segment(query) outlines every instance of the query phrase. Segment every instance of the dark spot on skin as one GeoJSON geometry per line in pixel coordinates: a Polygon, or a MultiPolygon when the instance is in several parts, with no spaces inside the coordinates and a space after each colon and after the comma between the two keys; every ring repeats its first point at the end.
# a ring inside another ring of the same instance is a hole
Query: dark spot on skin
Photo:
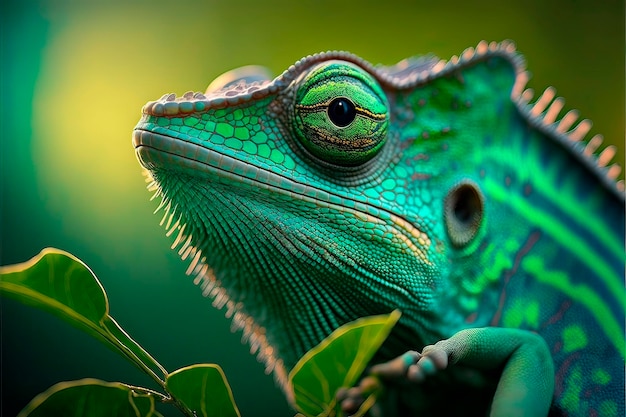
{"type": "Polygon", "coordinates": [[[476,321],[478,315],[477,312],[474,312],[472,313],[466,317],[465,322],[466,324],[470,324],[476,321]]]}
{"type": "Polygon", "coordinates": [[[524,196],[529,196],[532,192],[532,186],[530,184],[526,183],[523,188],[523,192],[524,196]]]}
{"type": "Polygon", "coordinates": [[[413,173],[411,177],[412,180],[414,181],[423,180],[427,180],[431,178],[431,176],[430,174],[418,173],[413,173]]]}
{"type": "Polygon", "coordinates": [[[414,161],[425,160],[423,161],[429,160],[429,155],[424,153],[420,153],[416,155],[411,159],[414,161]]]}

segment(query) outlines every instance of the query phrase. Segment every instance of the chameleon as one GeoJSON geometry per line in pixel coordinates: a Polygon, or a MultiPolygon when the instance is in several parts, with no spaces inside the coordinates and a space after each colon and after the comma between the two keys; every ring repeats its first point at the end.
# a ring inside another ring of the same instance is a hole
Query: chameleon
{"type": "MultiPolygon", "coordinates": [[[[616,151],[612,145],[599,152],[602,135],[589,136],[592,124],[574,110],[564,113],[564,101],[551,86],[534,99],[525,60],[511,41],[483,42],[446,61],[429,54],[408,58],[392,66],[374,65],[348,52],[331,51],[303,57],[274,79],[264,67],[251,66],[233,70],[214,80],[204,93],[167,94],[145,105],[131,141],[163,214],[161,223],[203,294],[224,311],[282,386],[296,361],[340,325],[365,316],[400,310],[403,315],[373,360],[370,372],[380,376],[389,389],[378,410],[385,415],[456,414],[610,416],[624,415],[625,294],[624,281],[624,188],[619,165],[610,163],[616,151]]],[[[343,408],[353,411],[361,393],[359,385],[344,392],[343,408]]]]}

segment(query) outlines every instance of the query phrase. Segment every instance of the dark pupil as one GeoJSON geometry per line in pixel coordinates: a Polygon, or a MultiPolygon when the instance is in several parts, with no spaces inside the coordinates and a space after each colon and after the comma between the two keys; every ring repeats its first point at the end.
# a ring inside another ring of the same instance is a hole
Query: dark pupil
{"type": "Polygon", "coordinates": [[[328,108],[328,115],[332,123],[339,127],[344,127],[349,125],[355,119],[356,115],[356,109],[354,105],[351,101],[343,97],[334,99],[329,105],[328,108]]]}

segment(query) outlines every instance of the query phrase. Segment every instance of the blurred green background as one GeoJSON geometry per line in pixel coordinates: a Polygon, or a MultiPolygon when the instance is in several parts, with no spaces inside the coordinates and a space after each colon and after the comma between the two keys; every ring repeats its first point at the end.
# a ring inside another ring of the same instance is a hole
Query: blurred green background
{"type": "MultiPolygon", "coordinates": [[[[188,2],[4,1],[1,12],[2,112],[1,126],[0,265],[24,261],[50,245],[72,252],[93,268],[108,292],[113,316],[169,370],[197,362],[217,362],[224,368],[243,416],[293,416],[272,379],[240,340],[241,333],[231,333],[223,312],[215,310],[184,273],[187,265],[178,259],[158,223],[160,217],[151,214],[158,202],[151,201],[131,145],[131,133],[144,103],[165,93],[204,89],[217,74],[245,64],[263,64],[278,74],[302,56],[327,49],[347,49],[375,63],[391,64],[408,56],[432,52],[445,59],[482,40],[513,39],[527,60],[536,92],[552,84],[567,103],[595,122],[593,133],[600,133],[620,147],[618,161],[624,161],[624,1],[561,1],[418,2],[378,1],[319,1],[224,1],[188,2]]],[[[12,416],[36,394],[58,381],[90,377],[148,385],[150,381],[113,352],[55,318],[2,298],[2,415],[12,416]]],[[[167,415],[178,415],[174,409],[165,408],[167,415]]]]}

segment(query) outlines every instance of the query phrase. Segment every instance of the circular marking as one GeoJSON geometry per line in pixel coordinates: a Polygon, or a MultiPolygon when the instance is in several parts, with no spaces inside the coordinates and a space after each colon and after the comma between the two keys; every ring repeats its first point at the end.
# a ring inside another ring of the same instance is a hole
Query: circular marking
{"type": "Polygon", "coordinates": [[[448,235],[453,245],[457,247],[461,247],[466,245],[474,239],[482,223],[484,211],[484,198],[477,185],[473,182],[466,180],[451,189],[446,198],[444,204],[444,210],[445,222],[448,235]]]}

